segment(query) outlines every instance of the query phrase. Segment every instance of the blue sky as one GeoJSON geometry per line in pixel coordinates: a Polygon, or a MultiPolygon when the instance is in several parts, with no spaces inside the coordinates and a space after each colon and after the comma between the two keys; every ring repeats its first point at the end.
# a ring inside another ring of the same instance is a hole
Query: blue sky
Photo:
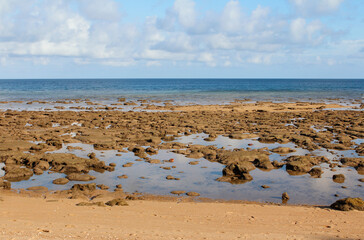
{"type": "Polygon", "coordinates": [[[135,0],[0,0],[0,78],[145,78],[152,77],[207,78],[211,77],[228,78],[364,78],[364,5],[362,0],[218,0],[135,0]]]}

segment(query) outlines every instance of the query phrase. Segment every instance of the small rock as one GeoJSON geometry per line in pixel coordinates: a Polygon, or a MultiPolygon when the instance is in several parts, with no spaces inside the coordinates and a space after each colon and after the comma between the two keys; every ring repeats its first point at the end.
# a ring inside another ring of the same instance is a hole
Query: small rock
{"type": "Polygon", "coordinates": [[[97,178],[88,174],[87,174],[72,173],[65,177],[69,180],[72,181],[90,181],[95,179],[97,178]]]}
{"type": "Polygon", "coordinates": [[[151,164],[159,164],[162,162],[158,159],[152,159],[150,160],[145,161],[151,164]]]}
{"type": "Polygon", "coordinates": [[[124,167],[130,167],[135,163],[129,162],[123,165],[121,166],[124,167]]]}
{"type": "Polygon", "coordinates": [[[53,182],[51,183],[58,185],[64,185],[68,183],[70,181],[68,179],[64,178],[60,178],[53,180],[53,182]]]}
{"type": "Polygon", "coordinates": [[[199,164],[199,161],[192,161],[188,163],[191,165],[195,165],[199,164]]]}
{"type": "Polygon", "coordinates": [[[283,204],[287,203],[290,198],[287,192],[284,192],[282,195],[282,203],[285,203],[283,204]]]}
{"type": "Polygon", "coordinates": [[[181,180],[178,178],[176,178],[170,175],[169,175],[165,178],[168,180],[181,180]]]}
{"type": "Polygon", "coordinates": [[[177,195],[185,194],[187,192],[183,191],[172,191],[169,193],[177,195]]]}
{"type": "Polygon", "coordinates": [[[119,179],[127,179],[128,177],[128,176],[124,174],[125,175],[118,176],[119,179]]]}
{"type": "Polygon", "coordinates": [[[342,174],[337,174],[333,175],[333,181],[337,183],[344,183],[345,179],[345,176],[342,174]]]}
{"type": "Polygon", "coordinates": [[[200,194],[196,192],[187,192],[186,195],[189,196],[195,197],[196,196],[200,196],[200,194]]]}
{"type": "Polygon", "coordinates": [[[105,207],[105,204],[102,202],[81,202],[75,205],[78,206],[94,206],[105,207]]]}
{"type": "Polygon", "coordinates": [[[93,153],[88,154],[87,156],[91,159],[95,159],[96,158],[96,154],[92,152],[93,153]]]}
{"type": "Polygon", "coordinates": [[[91,191],[89,192],[96,190],[96,184],[94,183],[90,183],[88,184],[74,184],[71,189],[71,190],[76,191],[80,191],[84,192],[87,191],[91,191]]]}
{"type": "Polygon", "coordinates": [[[126,199],[117,198],[115,199],[114,199],[105,203],[106,205],[111,206],[128,206],[128,203],[124,200],[126,199]]]}
{"type": "Polygon", "coordinates": [[[27,190],[32,191],[47,192],[48,190],[48,188],[43,186],[33,186],[35,187],[31,187],[27,188],[27,190]]]}
{"type": "Polygon", "coordinates": [[[33,169],[34,174],[37,175],[42,175],[43,174],[43,170],[37,167],[33,169]]]}
{"type": "Polygon", "coordinates": [[[96,186],[102,190],[107,190],[110,188],[108,186],[103,184],[100,184],[96,186]]]}
{"type": "Polygon", "coordinates": [[[321,168],[319,168],[315,167],[317,168],[312,168],[309,172],[309,173],[311,176],[312,177],[317,178],[321,178],[322,172],[321,168]]]}

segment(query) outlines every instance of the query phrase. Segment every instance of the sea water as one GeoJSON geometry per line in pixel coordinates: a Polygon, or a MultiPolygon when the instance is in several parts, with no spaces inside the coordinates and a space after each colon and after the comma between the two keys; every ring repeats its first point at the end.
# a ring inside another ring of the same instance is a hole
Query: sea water
{"type": "Polygon", "coordinates": [[[361,100],[364,96],[364,79],[8,79],[2,79],[0,82],[0,101],[8,101],[21,100],[25,101],[34,100],[55,100],[66,99],[115,100],[120,97],[125,97],[131,100],[141,99],[158,100],[173,100],[180,103],[220,103],[232,101],[238,99],[285,101],[289,100],[296,101],[303,101],[331,99],[361,100]]]}

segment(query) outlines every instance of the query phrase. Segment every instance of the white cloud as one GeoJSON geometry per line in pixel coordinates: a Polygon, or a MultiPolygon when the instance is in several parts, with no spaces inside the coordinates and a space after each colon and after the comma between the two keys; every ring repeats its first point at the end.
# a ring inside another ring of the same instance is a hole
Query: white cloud
{"type": "Polygon", "coordinates": [[[328,14],[338,10],[341,4],[344,0],[290,0],[290,1],[294,6],[298,12],[304,15],[312,16],[313,15],[319,15],[328,14]]]}
{"type": "Polygon", "coordinates": [[[220,22],[221,30],[227,32],[233,33],[241,30],[242,24],[243,24],[242,19],[242,13],[239,1],[234,0],[230,0],[226,5],[221,15],[220,22]]]}
{"type": "Polygon", "coordinates": [[[80,9],[81,13],[85,15],[88,19],[97,20],[101,20],[116,21],[120,19],[121,17],[121,13],[119,9],[119,6],[117,2],[113,0],[78,0],[80,4],[80,9]]]}
{"type": "MultiPolygon", "coordinates": [[[[230,0],[221,11],[207,12],[199,11],[194,0],[175,0],[164,16],[147,16],[143,24],[131,23],[124,23],[121,19],[122,6],[118,5],[115,0],[66,0],[16,0],[12,1],[0,0],[0,58],[3,65],[13,59],[34,59],[34,64],[50,64],[56,62],[58,58],[68,59],[78,64],[102,64],[110,66],[124,67],[138,64],[151,67],[166,64],[205,64],[209,66],[239,66],[246,63],[267,64],[298,59],[295,54],[304,53],[310,55],[310,59],[316,59],[317,54],[309,52],[317,47],[326,48],[334,31],[317,19],[301,17],[289,17],[275,13],[270,8],[259,5],[251,11],[244,10],[244,1],[230,0]],[[79,4],[75,8],[74,3],[79,4]]],[[[341,0],[321,0],[315,1],[291,0],[293,4],[303,12],[313,8],[322,13],[334,11],[340,6],[341,0]]],[[[328,53],[320,55],[322,62],[328,62],[328,53]]],[[[358,47],[356,54],[360,52],[358,47]]]]}
{"type": "Polygon", "coordinates": [[[195,2],[191,0],[176,0],[174,4],[173,9],[176,13],[179,21],[181,25],[185,28],[192,28],[195,24],[197,16],[195,9],[195,2]]]}

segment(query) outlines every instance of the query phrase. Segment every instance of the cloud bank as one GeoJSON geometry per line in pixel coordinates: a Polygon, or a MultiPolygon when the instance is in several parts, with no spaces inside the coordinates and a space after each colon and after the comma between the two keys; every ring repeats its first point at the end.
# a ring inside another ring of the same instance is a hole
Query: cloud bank
{"type": "Polygon", "coordinates": [[[300,64],[325,64],[329,65],[363,60],[363,40],[357,39],[345,40],[345,29],[340,29],[327,23],[323,17],[337,13],[345,0],[287,0],[286,4],[294,7],[291,13],[281,13],[268,6],[257,5],[252,11],[244,7],[244,1],[231,0],[226,2],[224,8],[217,11],[198,9],[198,3],[192,0],[176,0],[159,16],[146,16],[137,23],[125,21],[123,5],[119,2],[112,0],[0,0],[0,63],[3,67],[22,61],[30,61],[36,64],[54,64],[65,61],[80,65],[94,64],[121,67],[136,66],[157,67],[174,65],[179,66],[237,67],[249,64],[270,65],[296,62],[300,64]],[[350,44],[350,51],[344,50],[350,44]]]}

